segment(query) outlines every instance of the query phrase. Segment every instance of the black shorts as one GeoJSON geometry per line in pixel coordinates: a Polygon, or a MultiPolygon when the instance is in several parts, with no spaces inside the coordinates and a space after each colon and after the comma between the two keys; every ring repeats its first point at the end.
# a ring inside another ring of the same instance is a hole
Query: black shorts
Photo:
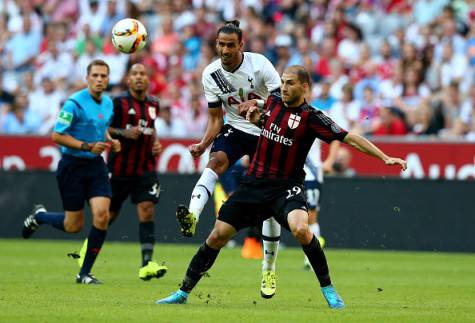
{"type": "Polygon", "coordinates": [[[211,153],[219,151],[226,153],[230,166],[235,164],[241,158],[246,155],[250,155],[251,161],[255,152],[259,138],[259,136],[252,135],[244,132],[235,128],[228,124],[225,124],[218,135],[215,139],[212,145],[211,149],[211,153]]]}
{"type": "Polygon", "coordinates": [[[69,211],[78,211],[84,209],[84,202],[94,197],[111,197],[111,190],[107,168],[105,164],[104,159],[100,156],[92,159],[75,157],[70,155],[63,155],[58,165],[56,176],[64,210],[69,211]]]}
{"type": "Polygon", "coordinates": [[[149,201],[157,204],[159,200],[160,190],[160,185],[156,173],[152,172],[139,177],[118,177],[112,176],[110,180],[112,189],[112,195],[110,209],[112,211],[119,212],[123,203],[128,197],[130,195],[132,204],[137,204],[145,201],[149,201]]]}
{"type": "Polygon", "coordinates": [[[288,213],[296,209],[308,210],[305,198],[305,191],[302,183],[279,180],[262,180],[249,177],[244,177],[242,182],[237,190],[224,204],[220,209],[218,219],[231,225],[238,231],[246,227],[257,226],[270,217],[274,217],[281,226],[289,230],[287,218],[288,213]]]}

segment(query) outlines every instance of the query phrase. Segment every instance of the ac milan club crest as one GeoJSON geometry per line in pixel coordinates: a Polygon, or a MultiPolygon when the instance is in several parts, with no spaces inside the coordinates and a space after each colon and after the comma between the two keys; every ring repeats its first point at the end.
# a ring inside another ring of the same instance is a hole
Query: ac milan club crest
{"type": "Polygon", "coordinates": [[[288,125],[290,129],[294,129],[297,128],[301,119],[302,118],[298,115],[294,114],[290,114],[288,121],[288,125]]]}
{"type": "Polygon", "coordinates": [[[151,106],[149,106],[148,109],[149,115],[152,120],[155,120],[157,116],[156,114],[156,110],[155,107],[151,106]]]}

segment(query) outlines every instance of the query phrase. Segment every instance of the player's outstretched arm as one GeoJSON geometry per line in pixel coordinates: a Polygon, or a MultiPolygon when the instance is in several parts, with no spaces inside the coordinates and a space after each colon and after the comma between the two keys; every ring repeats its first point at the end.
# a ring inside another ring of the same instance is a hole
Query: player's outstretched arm
{"type": "Polygon", "coordinates": [[[388,165],[398,165],[403,169],[401,170],[406,170],[407,166],[407,162],[405,160],[388,156],[371,142],[365,138],[357,134],[349,132],[345,137],[343,141],[353,147],[354,147],[362,152],[380,159],[384,161],[388,165]]]}
{"type": "Polygon", "coordinates": [[[193,157],[197,158],[203,154],[219,133],[224,123],[222,107],[217,108],[208,108],[208,121],[206,130],[204,135],[200,143],[194,144],[189,147],[190,152],[193,157]]]}

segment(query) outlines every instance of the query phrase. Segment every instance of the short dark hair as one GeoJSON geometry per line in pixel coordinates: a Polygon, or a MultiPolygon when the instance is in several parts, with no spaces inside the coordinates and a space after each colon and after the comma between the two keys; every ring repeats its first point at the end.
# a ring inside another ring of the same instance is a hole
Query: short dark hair
{"type": "Polygon", "coordinates": [[[87,75],[89,75],[91,70],[92,66],[106,66],[108,75],[110,72],[110,68],[108,64],[103,60],[99,59],[95,59],[90,62],[87,67],[87,75]]]}
{"type": "Polygon", "coordinates": [[[311,88],[312,84],[311,77],[307,70],[303,66],[299,65],[292,65],[287,68],[284,72],[285,73],[292,73],[296,74],[298,79],[300,83],[307,83],[311,88]]]}
{"type": "Polygon", "coordinates": [[[241,21],[237,20],[233,20],[231,21],[226,21],[223,26],[220,27],[217,32],[217,37],[218,37],[220,33],[231,34],[235,33],[238,37],[239,42],[243,41],[242,40],[242,31],[239,26],[241,21]]]}

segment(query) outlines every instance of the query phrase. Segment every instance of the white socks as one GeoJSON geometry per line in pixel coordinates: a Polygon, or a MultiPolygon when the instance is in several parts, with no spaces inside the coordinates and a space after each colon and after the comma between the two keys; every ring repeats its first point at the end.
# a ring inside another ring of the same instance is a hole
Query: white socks
{"type": "Polygon", "coordinates": [[[320,227],[318,223],[312,223],[314,224],[310,224],[309,227],[310,231],[318,238],[320,237],[320,227]]]}
{"type": "Polygon", "coordinates": [[[204,207],[209,199],[213,193],[215,185],[218,179],[218,175],[214,171],[209,168],[205,168],[200,178],[193,189],[189,206],[189,211],[195,216],[196,220],[199,220],[199,217],[204,207]]]}
{"type": "Polygon", "coordinates": [[[262,267],[262,271],[275,271],[275,265],[278,252],[279,242],[280,238],[281,228],[279,223],[272,217],[263,222],[262,233],[264,252],[262,267]]]}

